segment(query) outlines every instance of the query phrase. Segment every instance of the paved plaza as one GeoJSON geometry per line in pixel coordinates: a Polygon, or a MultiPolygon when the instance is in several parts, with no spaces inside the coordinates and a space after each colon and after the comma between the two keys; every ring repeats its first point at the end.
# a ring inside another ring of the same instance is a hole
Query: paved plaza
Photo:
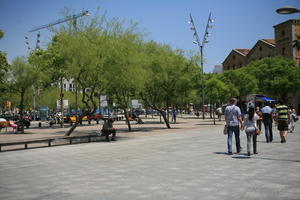
{"type": "Polygon", "coordinates": [[[217,125],[201,124],[194,120],[193,129],[190,124],[188,129],[174,128],[163,133],[166,129],[158,130],[159,134],[154,131],[142,136],[130,136],[119,134],[118,141],[107,143],[102,141],[90,143],[83,143],[72,145],[65,145],[48,148],[39,148],[17,151],[8,151],[0,153],[0,200],[23,200],[32,199],[36,200],[59,199],[131,200],[136,199],[161,200],[197,200],[201,199],[216,200],[264,199],[277,200],[289,199],[300,200],[300,125],[296,125],[296,132],[288,135],[287,143],[281,145],[277,129],[273,128],[275,137],[273,143],[265,143],[263,133],[258,139],[258,155],[246,156],[246,139],[245,134],[241,132],[241,138],[243,149],[241,154],[227,155],[226,136],[222,135],[222,124],[217,125]]]}

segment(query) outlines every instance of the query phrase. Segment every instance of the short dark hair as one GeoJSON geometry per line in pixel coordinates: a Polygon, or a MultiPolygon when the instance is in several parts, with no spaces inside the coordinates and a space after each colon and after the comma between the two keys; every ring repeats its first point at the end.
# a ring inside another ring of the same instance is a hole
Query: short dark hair
{"type": "Polygon", "coordinates": [[[237,99],[235,98],[231,98],[229,102],[231,103],[229,104],[233,104],[237,102],[237,99]]]}

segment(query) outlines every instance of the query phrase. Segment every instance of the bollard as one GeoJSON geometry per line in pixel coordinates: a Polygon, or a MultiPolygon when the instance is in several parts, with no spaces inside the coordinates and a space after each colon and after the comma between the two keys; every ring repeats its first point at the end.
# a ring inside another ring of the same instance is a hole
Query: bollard
{"type": "Polygon", "coordinates": [[[91,120],[88,120],[88,124],[91,124],[91,120]]]}
{"type": "Polygon", "coordinates": [[[99,120],[97,118],[96,123],[99,124],[99,120]]]}
{"type": "Polygon", "coordinates": [[[40,121],[38,124],[38,127],[42,127],[42,123],[40,121]]]}

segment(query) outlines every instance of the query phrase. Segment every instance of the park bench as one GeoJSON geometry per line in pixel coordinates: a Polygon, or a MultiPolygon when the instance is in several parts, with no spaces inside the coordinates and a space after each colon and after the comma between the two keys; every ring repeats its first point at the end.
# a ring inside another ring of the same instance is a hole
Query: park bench
{"type": "Polygon", "coordinates": [[[87,142],[91,142],[91,138],[97,137],[101,137],[101,136],[94,134],[96,135],[90,135],[76,136],[68,136],[58,138],[60,139],[64,139],[69,140],[69,143],[72,144],[73,142],[73,140],[80,139],[88,138],[86,139],[88,139],[87,142]]]}

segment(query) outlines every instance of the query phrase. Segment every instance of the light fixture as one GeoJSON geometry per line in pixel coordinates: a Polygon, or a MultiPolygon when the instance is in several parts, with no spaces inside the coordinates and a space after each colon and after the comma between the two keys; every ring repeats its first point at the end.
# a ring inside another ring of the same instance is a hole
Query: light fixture
{"type": "Polygon", "coordinates": [[[212,19],[208,20],[212,23],[214,23],[214,19],[212,19]]]}
{"type": "Polygon", "coordinates": [[[195,30],[195,27],[194,26],[189,29],[194,30],[195,30]]]}
{"type": "Polygon", "coordinates": [[[280,14],[291,14],[295,13],[300,12],[300,10],[298,10],[298,9],[291,6],[284,6],[284,7],[277,9],[276,12],[280,14]]]}
{"type": "Polygon", "coordinates": [[[204,43],[208,43],[209,42],[206,38],[204,42],[204,43]]]}
{"type": "Polygon", "coordinates": [[[198,42],[197,41],[193,41],[194,44],[198,44],[198,42]]]}

